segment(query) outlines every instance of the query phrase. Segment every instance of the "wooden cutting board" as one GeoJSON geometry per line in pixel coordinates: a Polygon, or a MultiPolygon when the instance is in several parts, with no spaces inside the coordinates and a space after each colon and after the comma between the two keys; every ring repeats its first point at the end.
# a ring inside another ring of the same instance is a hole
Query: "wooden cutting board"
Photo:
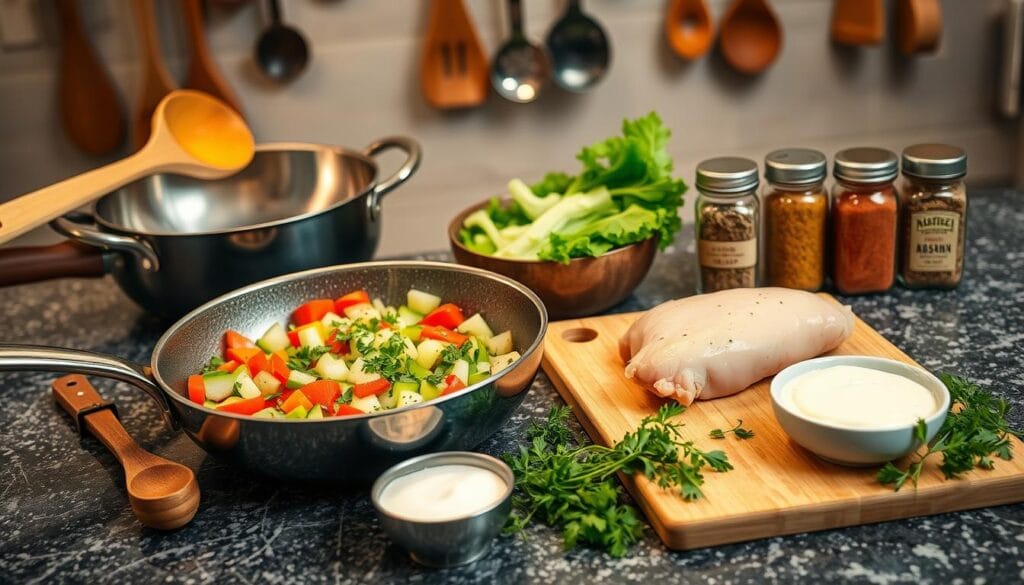
{"type": "MultiPolygon", "coordinates": [[[[959,480],[944,480],[934,461],[927,465],[917,489],[910,485],[897,492],[874,481],[875,468],[852,468],[824,462],[791,441],[773,417],[768,378],[739,394],[715,400],[695,402],[682,416],[684,434],[703,449],[724,449],[735,469],[726,473],[705,472],[704,499],[686,503],[675,492],[663,491],[645,477],[622,479],[665,544],[672,549],[691,549],[781,535],[799,533],[1024,501],[1024,444],[1013,438],[1015,458],[1010,462],[998,459],[993,471],[975,470],[959,480]],[[739,419],[757,434],[754,439],[740,440],[730,434],[722,441],[707,436],[712,428],[730,429],[739,419]]],[[[550,323],[546,338],[543,368],[594,441],[606,445],[615,444],[664,402],[624,376],[617,341],[641,313],[630,313],[550,323]]],[[[913,360],[858,318],[853,335],[831,354],[877,355],[914,364],[913,360]]]]}

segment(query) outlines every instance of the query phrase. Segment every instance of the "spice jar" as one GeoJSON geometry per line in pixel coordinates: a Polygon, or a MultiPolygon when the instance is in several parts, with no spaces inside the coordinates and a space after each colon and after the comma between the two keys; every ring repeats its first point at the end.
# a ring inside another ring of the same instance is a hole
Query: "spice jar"
{"type": "Polygon", "coordinates": [[[902,153],[903,182],[901,196],[899,275],[901,283],[908,288],[953,288],[959,284],[963,273],[967,203],[966,190],[963,178],[966,174],[966,153],[958,147],[940,144],[920,144],[908,147],[902,153]]]}
{"type": "Polygon", "coordinates": [[[828,198],[824,186],[827,170],[826,156],[815,150],[792,148],[773,151],[765,158],[765,178],[768,183],[763,199],[762,210],[764,217],[764,264],[766,285],[814,291],[822,287],[825,275],[825,254],[828,213],[828,198]]]}
{"type": "Polygon", "coordinates": [[[862,147],[843,150],[836,154],[834,162],[834,175],[837,181],[833,193],[832,223],[833,283],[839,292],[845,294],[859,294],[886,291],[893,285],[895,274],[897,223],[898,211],[897,196],[893,183],[898,173],[898,158],[890,151],[879,148],[862,147]]]}
{"type": "Polygon", "coordinates": [[[732,157],[720,157],[703,161],[697,166],[695,183],[700,194],[695,205],[698,261],[700,265],[700,291],[705,292],[756,286],[758,254],[758,203],[756,195],[759,180],[757,163],[748,159],[732,157]]]}

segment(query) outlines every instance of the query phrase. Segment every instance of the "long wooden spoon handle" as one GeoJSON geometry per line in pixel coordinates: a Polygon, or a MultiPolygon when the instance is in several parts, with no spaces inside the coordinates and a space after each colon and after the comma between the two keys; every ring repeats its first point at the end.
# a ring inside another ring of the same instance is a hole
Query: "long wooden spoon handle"
{"type": "Polygon", "coordinates": [[[115,414],[111,404],[103,400],[84,375],[72,374],[55,380],[52,384],[52,389],[56,402],[75,419],[79,426],[80,433],[87,430],[100,440],[115,456],[123,464],[141,449],[122,426],[115,414]]]}

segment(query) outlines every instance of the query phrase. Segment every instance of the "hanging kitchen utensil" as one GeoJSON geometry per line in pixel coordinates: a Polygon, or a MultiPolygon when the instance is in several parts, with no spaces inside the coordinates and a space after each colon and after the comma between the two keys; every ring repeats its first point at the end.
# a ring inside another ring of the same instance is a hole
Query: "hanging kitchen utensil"
{"type": "Polygon", "coordinates": [[[568,91],[577,92],[587,91],[603,78],[609,66],[611,52],[607,35],[599,23],[582,11],[579,0],[569,0],[565,13],[553,26],[548,35],[546,44],[551,60],[553,79],[558,86],[568,91]]]}
{"type": "Polygon", "coordinates": [[[491,70],[491,82],[498,94],[510,101],[521,103],[530,103],[536,99],[550,76],[551,68],[547,56],[540,47],[530,42],[525,35],[523,27],[523,13],[521,0],[507,0],[510,29],[510,35],[494,57],[491,70]]]}
{"type": "Polygon", "coordinates": [[[200,502],[200,491],[193,471],[185,466],[150,453],[137,444],[118,420],[113,404],[104,401],[83,375],[73,374],[56,379],[52,384],[52,391],[56,402],[74,419],[79,432],[83,435],[88,431],[103,443],[123,466],[128,497],[132,511],[143,525],[160,530],[173,530],[183,526],[193,519],[200,502]]]}
{"type": "Polygon", "coordinates": [[[1003,54],[999,96],[999,109],[1005,118],[1015,118],[1019,115],[1021,97],[1020,92],[1022,68],[1022,56],[1024,56],[1024,0],[1008,0],[1004,17],[1003,54]]]}
{"type": "Polygon", "coordinates": [[[211,54],[204,31],[204,19],[200,0],[181,0],[181,5],[188,33],[191,52],[191,58],[185,83],[186,88],[200,90],[216,97],[236,110],[239,114],[243,113],[239,99],[223,76],[211,54]]]}
{"type": "Polygon", "coordinates": [[[720,48],[725,59],[735,70],[746,74],[759,74],[768,68],[777,58],[782,46],[782,31],[777,17],[766,0],[734,0],[728,9],[722,21],[720,32],[720,48]]]}
{"type": "Polygon", "coordinates": [[[116,149],[122,144],[125,134],[125,114],[119,97],[111,79],[102,65],[86,34],[80,17],[78,0],[58,0],[56,4],[61,33],[61,49],[58,87],[60,108],[64,128],[70,140],[83,151],[96,155],[108,153],[116,149]]]}
{"type": "Polygon", "coordinates": [[[0,204],[0,244],[88,203],[113,190],[140,177],[165,172],[209,179],[226,177],[245,167],[252,160],[254,149],[253,137],[245,123],[233,109],[207,94],[191,90],[176,90],[166,96],[158,105],[152,119],[152,131],[146,145],[131,156],[0,204]]]}
{"type": "Polygon", "coordinates": [[[913,54],[931,52],[937,49],[941,37],[942,25],[942,14],[939,0],[897,0],[897,10],[896,15],[898,47],[901,53],[908,56],[913,54]]]}
{"type": "Polygon", "coordinates": [[[420,72],[421,88],[426,102],[435,108],[448,109],[473,107],[485,102],[488,92],[488,62],[478,35],[462,0],[433,0],[431,7],[421,55],[420,72]]]}
{"type": "Polygon", "coordinates": [[[133,0],[132,6],[142,58],[142,71],[140,89],[132,119],[132,148],[137,150],[147,143],[150,135],[153,116],[157,106],[166,95],[177,88],[166,67],[160,52],[159,39],[157,34],[152,0],[133,0]]]}
{"type": "Polygon", "coordinates": [[[705,0],[670,0],[664,23],[664,29],[666,37],[671,48],[678,56],[686,60],[694,60],[705,54],[711,46],[714,31],[709,10],[705,0]]]}
{"type": "Polygon", "coordinates": [[[882,0],[836,0],[833,9],[831,25],[831,35],[834,42],[850,46],[877,45],[882,41],[885,33],[886,17],[882,0]]]}
{"type": "Polygon", "coordinates": [[[266,4],[269,23],[259,37],[255,51],[255,57],[260,69],[270,79],[279,83],[289,83],[304,71],[309,61],[309,48],[305,37],[295,28],[283,23],[278,0],[267,0],[266,4]]]}

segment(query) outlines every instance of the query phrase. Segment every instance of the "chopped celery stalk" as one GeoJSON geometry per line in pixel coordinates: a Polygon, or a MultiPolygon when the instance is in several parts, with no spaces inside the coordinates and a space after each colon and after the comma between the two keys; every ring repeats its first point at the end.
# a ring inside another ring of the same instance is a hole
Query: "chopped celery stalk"
{"type": "Polygon", "coordinates": [[[469,363],[464,360],[460,359],[455,361],[452,372],[463,384],[468,384],[469,374],[469,363]]]}
{"type": "Polygon", "coordinates": [[[396,396],[405,391],[412,392],[418,392],[420,385],[419,381],[405,380],[398,380],[393,385],[392,389],[396,396]]]}
{"type": "Polygon", "coordinates": [[[382,314],[369,303],[360,303],[358,304],[349,306],[344,309],[345,316],[354,321],[363,320],[380,319],[382,314]]]}
{"type": "Polygon", "coordinates": [[[418,343],[421,339],[422,326],[411,326],[403,328],[401,332],[403,336],[407,337],[412,341],[418,343]]]}
{"type": "Polygon", "coordinates": [[[267,371],[260,371],[253,379],[253,381],[263,396],[265,396],[277,393],[280,389],[281,383],[279,380],[267,371]]]}
{"type": "Polygon", "coordinates": [[[520,206],[526,216],[531,220],[535,220],[550,209],[562,199],[562,195],[555,193],[551,193],[544,197],[537,197],[527,184],[520,179],[514,179],[509,182],[507,186],[509,194],[514,201],[520,206]]]}
{"type": "Polygon", "coordinates": [[[441,389],[431,384],[425,380],[421,380],[419,388],[419,391],[424,400],[432,400],[440,396],[441,389]]]}
{"type": "Polygon", "coordinates": [[[442,299],[435,295],[414,289],[410,289],[407,294],[407,305],[411,310],[424,315],[429,313],[440,306],[442,299]]]}
{"type": "Polygon", "coordinates": [[[514,351],[505,354],[492,357],[490,359],[492,369],[492,373],[497,373],[508,367],[521,357],[519,353],[514,351]]]}
{"type": "Polygon", "coordinates": [[[398,308],[398,320],[402,327],[410,327],[419,323],[422,319],[425,316],[415,311],[404,305],[398,308]]]}
{"type": "Polygon", "coordinates": [[[251,415],[258,418],[277,418],[281,416],[278,412],[275,407],[267,407],[251,415]]]}
{"type": "Polygon", "coordinates": [[[206,400],[216,402],[220,402],[233,394],[233,387],[236,376],[230,372],[211,372],[203,375],[203,380],[206,400]]]}
{"type": "Polygon", "coordinates": [[[550,240],[551,234],[557,232],[574,220],[591,215],[603,214],[616,208],[609,190],[602,186],[588,192],[575,194],[571,197],[564,197],[535,220],[525,232],[507,245],[499,248],[493,257],[529,260],[536,260],[541,247],[550,240]]]}
{"type": "Polygon", "coordinates": [[[285,329],[280,323],[274,323],[255,344],[265,352],[270,353],[288,348],[291,344],[285,329]]]}
{"type": "Polygon", "coordinates": [[[285,418],[290,419],[304,419],[308,416],[308,411],[303,405],[299,405],[285,415],[285,418]]]}
{"type": "Polygon", "coordinates": [[[323,419],[324,417],[322,406],[319,404],[315,404],[309,411],[305,418],[310,419],[323,419]]]}
{"type": "Polygon", "coordinates": [[[484,342],[490,355],[501,355],[509,353],[513,350],[513,342],[510,330],[492,337],[484,342]]]}
{"type": "MultiPolygon", "coordinates": [[[[507,245],[509,242],[500,232],[496,225],[491,218],[486,209],[481,209],[472,213],[465,218],[463,222],[463,227],[469,229],[478,228],[484,232],[483,234],[477,234],[485,237],[490,246],[499,249],[507,245]]],[[[485,243],[479,242],[478,245],[485,243]]]]}
{"type": "Polygon", "coordinates": [[[424,401],[424,399],[418,392],[410,391],[403,391],[399,393],[398,400],[398,406],[402,407],[420,403],[424,401]]]}
{"type": "Polygon", "coordinates": [[[290,389],[298,389],[308,384],[316,381],[316,377],[297,370],[291,370],[285,386],[290,389]]]}
{"type": "Polygon", "coordinates": [[[246,399],[258,397],[262,395],[261,391],[254,382],[251,376],[246,372],[242,372],[236,376],[233,387],[237,389],[238,395],[246,399]]]}
{"type": "Polygon", "coordinates": [[[340,381],[348,378],[349,372],[348,368],[342,358],[336,358],[329,353],[326,353],[319,358],[314,369],[323,379],[340,381]]]}
{"type": "Polygon", "coordinates": [[[440,341],[432,339],[427,339],[420,342],[421,343],[417,346],[418,356],[415,358],[419,365],[427,369],[432,369],[439,358],[446,344],[440,341]]]}
{"type": "Polygon", "coordinates": [[[357,358],[349,370],[348,381],[354,384],[361,384],[371,382],[380,379],[381,376],[377,373],[366,372],[364,369],[365,364],[362,358],[357,358]]]}
{"type": "Polygon", "coordinates": [[[319,347],[325,345],[325,341],[320,331],[319,327],[303,327],[298,330],[298,338],[301,346],[306,347],[319,347]]]}
{"type": "Polygon", "coordinates": [[[371,395],[364,398],[353,397],[350,405],[366,413],[371,413],[381,411],[381,405],[378,397],[374,395],[371,395]]]}
{"type": "Polygon", "coordinates": [[[425,368],[414,359],[407,359],[407,369],[409,374],[421,380],[432,374],[428,368],[425,368]]]}
{"type": "Polygon", "coordinates": [[[480,314],[475,314],[458,325],[457,330],[458,332],[476,337],[482,340],[490,339],[494,335],[492,330],[480,314]]]}

